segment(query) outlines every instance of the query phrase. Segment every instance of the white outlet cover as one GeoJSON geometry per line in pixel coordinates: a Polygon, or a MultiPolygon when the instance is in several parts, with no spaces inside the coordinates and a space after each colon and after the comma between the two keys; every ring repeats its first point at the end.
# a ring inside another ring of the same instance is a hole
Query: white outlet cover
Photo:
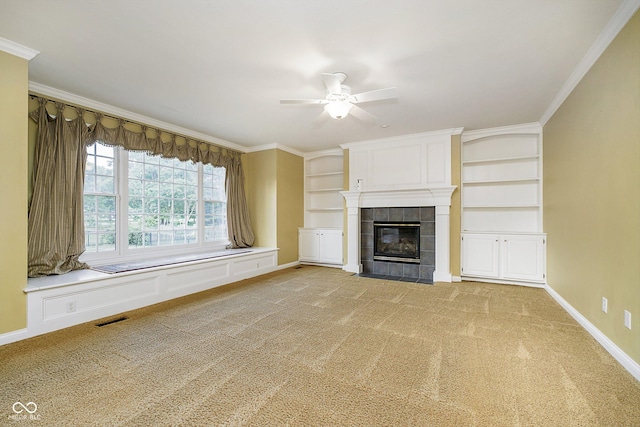
{"type": "Polygon", "coordinates": [[[631,329],[631,314],[629,311],[625,310],[624,313],[624,320],[625,326],[629,329],[631,329]]]}

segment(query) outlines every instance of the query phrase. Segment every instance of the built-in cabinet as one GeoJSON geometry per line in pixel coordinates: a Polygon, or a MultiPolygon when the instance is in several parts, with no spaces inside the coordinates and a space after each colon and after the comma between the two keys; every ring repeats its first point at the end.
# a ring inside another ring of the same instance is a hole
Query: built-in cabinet
{"type": "Polygon", "coordinates": [[[467,132],[462,134],[461,167],[462,226],[461,241],[461,273],[463,278],[485,278],[507,281],[544,283],[545,279],[545,249],[546,237],[542,231],[542,130],[538,124],[467,132]]]}
{"type": "Polygon", "coordinates": [[[480,233],[464,233],[461,238],[462,256],[461,268],[463,277],[476,278],[485,278],[521,282],[545,282],[545,252],[546,239],[544,235],[528,234],[502,234],[480,233]]]}
{"type": "Polygon", "coordinates": [[[299,257],[300,261],[313,263],[337,265],[342,266],[342,250],[343,234],[342,229],[326,229],[314,228],[310,229],[302,228],[299,231],[299,257]]]}
{"type": "Polygon", "coordinates": [[[339,149],[305,154],[305,172],[304,176],[305,196],[304,204],[305,208],[305,227],[299,230],[299,261],[307,262],[342,266],[343,218],[344,200],[340,192],[344,189],[343,166],[343,149],[339,149]]]}

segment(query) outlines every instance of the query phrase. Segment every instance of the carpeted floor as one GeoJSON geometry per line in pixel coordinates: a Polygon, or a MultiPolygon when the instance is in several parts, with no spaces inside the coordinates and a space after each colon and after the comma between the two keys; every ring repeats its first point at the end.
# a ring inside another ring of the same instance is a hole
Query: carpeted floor
{"type": "Polygon", "coordinates": [[[290,269],[125,314],[129,319],[98,328],[95,322],[0,347],[0,425],[14,425],[19,421],[11,407],[17,401],[34,410],[40,425],[55,426],[87,425],[124,426],[178,425],[327,426],[640,426],[640,384],[541,289],[477,283],[437,284],[433,286],[356,277],[336,269],[306,266],[290,269]]]}

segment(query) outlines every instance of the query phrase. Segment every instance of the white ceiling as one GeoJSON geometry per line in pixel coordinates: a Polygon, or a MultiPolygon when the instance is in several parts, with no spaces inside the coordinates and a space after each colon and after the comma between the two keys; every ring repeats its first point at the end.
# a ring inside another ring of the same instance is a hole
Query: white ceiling
{"type": "Polygon", "coordinates": [[[30,81],[247,147],[280,144],[304,152],[335,148],[340,144],[452,128],[479,129],[539,121],[567,80],[624,1],[620,0],[247,0],[109,0],[0,0],[0,36],[41,52],[29,64],[30,81]],[[398,89],[398,100],[359,104],[380,119],[377,125],[364,123],[355,118],[316,120],[323,107],[318,105],[280,105],[281,98],[323,98],[325,93],[320,73],[343,71],[354,93],[394,86],[398,89]]]}

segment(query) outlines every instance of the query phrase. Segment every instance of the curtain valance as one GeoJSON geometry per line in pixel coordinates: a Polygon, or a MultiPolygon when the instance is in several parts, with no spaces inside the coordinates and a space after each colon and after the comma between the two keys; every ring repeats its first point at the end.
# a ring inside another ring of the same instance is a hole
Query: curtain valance
{"type": "Polygon", "coordinates": [[[111,116],[36,96],[31,94],[31,98],[38,101],[38,106],[35,111],[30,113],[30,117],[37,123],[40,109],[44,109],[51,120],[61,113],[67,120],[81,118],[89,128],[87,146],[99,140],[103,144],[114,146],[120,146],[129,151],[140,151],[168,158],[176,158],[182,161],[190,161],[228,168],[239,163],[241,153],[237,151],[156,128],[134,122],[121,118],[111,116]]]}

